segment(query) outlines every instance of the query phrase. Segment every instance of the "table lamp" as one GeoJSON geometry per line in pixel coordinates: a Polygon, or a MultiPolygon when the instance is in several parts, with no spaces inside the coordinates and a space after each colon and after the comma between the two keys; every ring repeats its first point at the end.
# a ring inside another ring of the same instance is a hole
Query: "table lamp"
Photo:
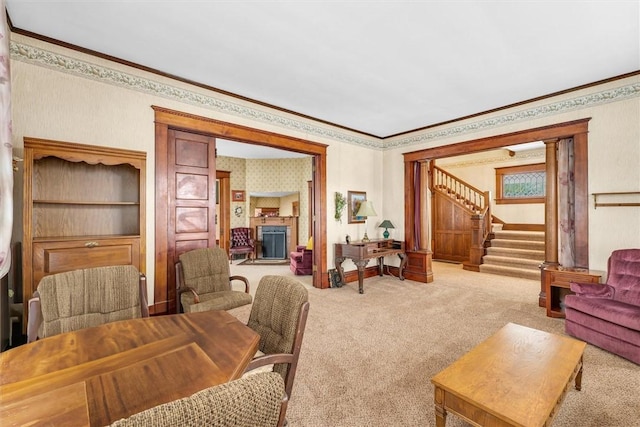
{"type": "Polygon", "coordinates": [[[389,227],[390,229],[394,229],[395,228],[393,224],[388,220],[383,220],[381,224],[380,223],[379,228],[385,228],[385,230],[383,234],[383,236],[385,239],[389,238],[390,233],[388,231],[389,227]]]}
{"type": "Polygon", "coordinates": [[[362,239],[363,242],[367,242],[371,239],[368,238],[367,231],[366,221],[368,216],[377,216],[377,215],[373,207],[372,202],[364,200],[366,201],[361,202],[360,207],[355,215],[358,217],[365,217],[365,231],[364,235],[362,239]]]}

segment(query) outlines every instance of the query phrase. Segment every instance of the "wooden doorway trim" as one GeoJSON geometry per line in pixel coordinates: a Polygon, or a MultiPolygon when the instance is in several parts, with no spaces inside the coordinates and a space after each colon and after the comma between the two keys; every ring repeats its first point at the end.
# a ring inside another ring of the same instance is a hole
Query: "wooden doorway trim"
{"type": "Polygon", "coordinates": [[[167,179],[161,175],[166,169],[166,162],[158,154],[166,151],[168,129],[177,129],[252,144],[266,146],[311,155],[313,159],[313,207],[315,211],[313,216],[314,258],[313,286],[319,288],[329,288],[329,280],[327,271],[326,216],[326,151],[327,145],[311,141],[279,134],[168,109],[152,105],[155,115],[156,169],[156,216],[155,281],[156,295],[174,284],[168,284],[166,248],[167,244],[167,214],[165,205],[167,179]]]}
{"type": "MultiPolygon", "coordinates": [[[[414,183],[415,163],[420,163],[441,158],[490,150],[532,141],[550,141],[573,137],[574,144],[575,212],[574,216],[575,228],[575,266],[585,268],[589,267],[588,191],[588,124],[590,118],[578,120],[501,135],[487,137],[403,154],[405,165],[405,198],[407,202],[405,210],[405,224],[413,224],[415,220],[413,197],[416,190],[414,183]]],[[[546,226],[545,240],[546,245],[557,245],[558,228],[550,224],[546,226]]],[[[407,248],[414,248],[416,243],[412,227],[405,227],[405,239],[407,248]]],[[[539,303],[542,307],[546,299],[544,285],[542,282],[539,299],[539,303]]],[[[547,165],[547,172],[557,174],[557,168],[551,168],[547,165]]],[[[420,248],[426,257],[431,255],[427,248],[420,248]]],[[[547,198],[555,197],[555,193],[547,192],[547,198]]],[[[557,176],[550,178],[557,182],[557,176]]],[[[558,249],[550,247],[551,251],[558,249]]],[[[409,265],[412,257],[409,256],[409,265]]]]}
{"type": "Polygon", "coordinates": [[[230,216],[230,207],[231,203],[230,198],[230,172],[226,171],[216,170],[216,178],[220,183],[218,191],[219,203],[220,208],[218,212],[216,212],[220,226],[220,237],[218,245],[229,253],[230,244],[229,241],[229,233],[226,233],[229,229],[231,221],[230,216]]]}

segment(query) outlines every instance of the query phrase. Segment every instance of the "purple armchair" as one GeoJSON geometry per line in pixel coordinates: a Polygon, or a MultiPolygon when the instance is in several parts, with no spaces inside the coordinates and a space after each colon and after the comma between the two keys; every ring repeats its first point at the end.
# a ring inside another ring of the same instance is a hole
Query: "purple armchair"
{"type": "Polygon", "coordinates": [[[252,236],[252,229],[247,227],[231,228],[231,237],[229,253],[230,262],[232,262],[234,255],[239,254],[245,254],[248,259],[252,259],[255,248],[255,242],[252,236]]]}
{"type": "Polygon", "coordinates": [[[566,295],[565,300],[565,312],[566,316],[565,329],[568,334],[611,352],[636,363],[640,365],[640,249],[624,249],[613,251],[608,261],[608,275],[606,284],[571,283],[570,288],[576,295],[566,295]]]}
{"type": "Polygon", "coordinates": [[[290,268],[292,272],[296,275],[312,275],[313,257],[313,251],[305,248],[307,247],[299,244],[296,251],[290,253],[290,268]]]}

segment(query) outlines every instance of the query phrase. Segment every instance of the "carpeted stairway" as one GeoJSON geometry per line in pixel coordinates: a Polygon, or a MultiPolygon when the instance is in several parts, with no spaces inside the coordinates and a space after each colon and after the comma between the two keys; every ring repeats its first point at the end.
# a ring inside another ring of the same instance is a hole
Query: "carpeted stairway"
{"type": "Polygon", "coordinates": [[[509,276],[536,280],[540,281],[540,272],[539,265],[545,260],[545,237],[544,232],[532,231],[516,231],[496,230],[488,248],[487,253],[483,258],[483,262],[479,267],[481,272],[505,276],[509,276]]]}

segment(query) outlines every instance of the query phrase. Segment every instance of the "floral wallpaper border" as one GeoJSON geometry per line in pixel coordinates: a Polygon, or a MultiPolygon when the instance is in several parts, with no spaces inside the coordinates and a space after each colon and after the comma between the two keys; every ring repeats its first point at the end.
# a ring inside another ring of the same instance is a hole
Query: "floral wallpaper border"
{"type": "Polygon", "coordinates": [[[460,135],[557,114],[640,96],[640,83],[634,83],[607,90],[568,99],[493,117],[470,122],[457,126],[448,126],[438,130],[417,131],[411,135],[387,139],[359,136],[289,117],[283,114],[268,112],[218,98],[188,90],[106,67],[87,62],[18,42],[10,42],[11,59],[45,67],[129,89],[143,92],[224,113],[259,121],[280,127],[376,150],[386,150],[410,146],[442,138],[460,135]]]}

